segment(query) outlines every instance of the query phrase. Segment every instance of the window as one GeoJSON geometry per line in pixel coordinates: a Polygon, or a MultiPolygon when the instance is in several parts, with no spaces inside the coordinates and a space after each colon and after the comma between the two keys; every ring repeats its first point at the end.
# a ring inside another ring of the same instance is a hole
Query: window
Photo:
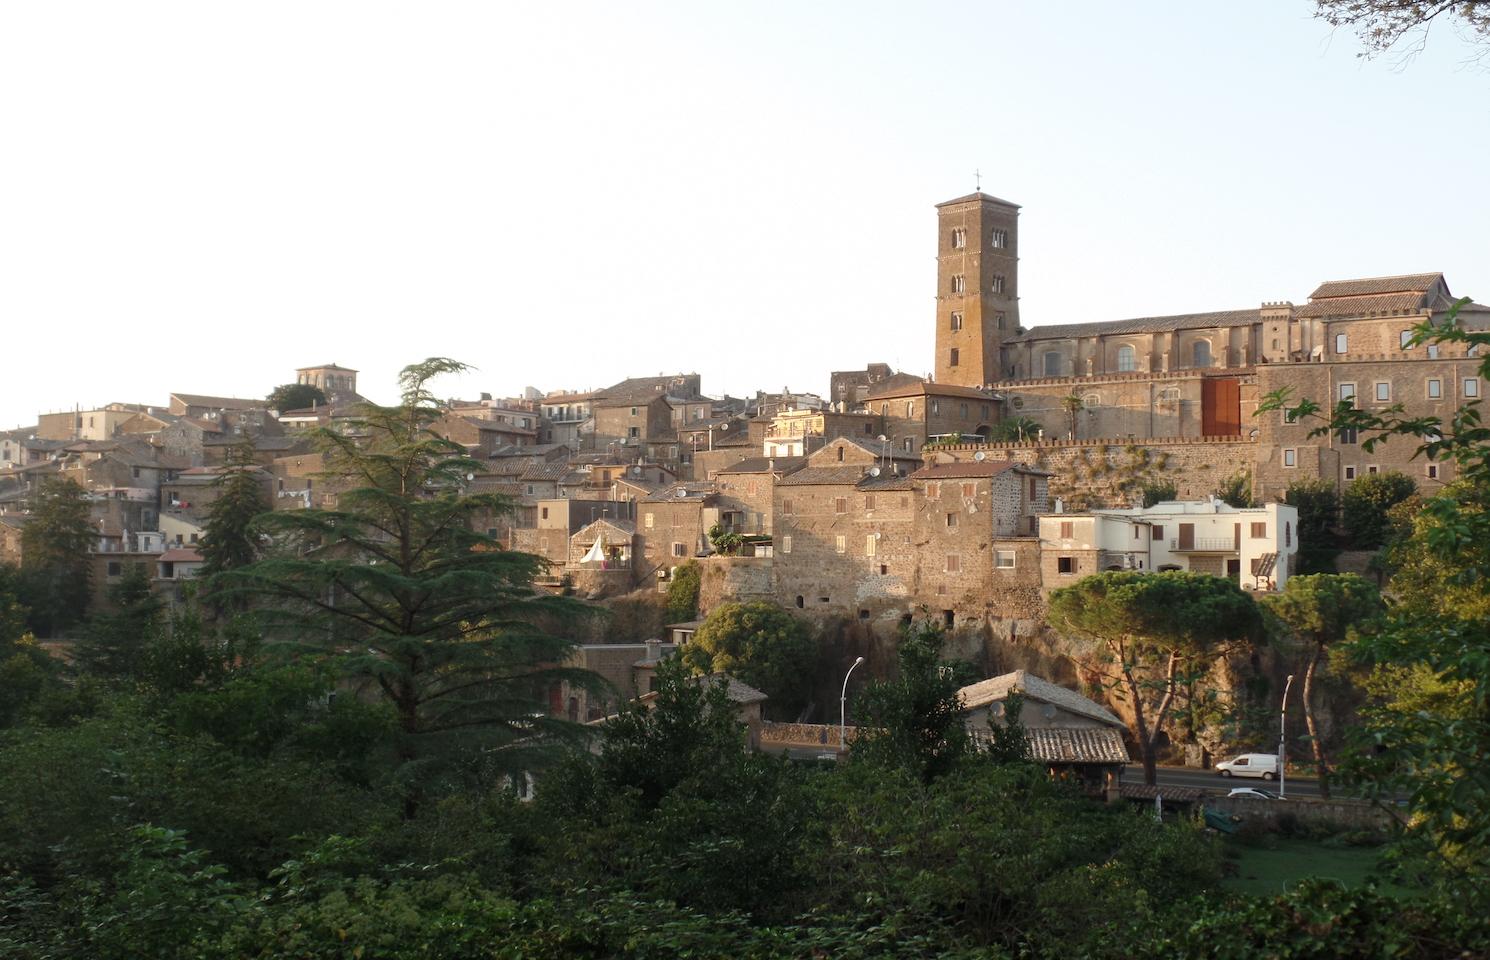
{"type": "Polygon", "coordinates": [[[1070,575],[1076,573],[1076,563],[1074,557],[1066,556],[1062,556],[1057,558],[1057,569],[1059,574],[1066,575],[1070,575]]]}
{"type": "Polygon", "coordinates": [[[869,557],[873,557],[877,555],[877,545],[878,539],[876,535],[872,534],[867,534],[865,540],[865,555],[869,557]]]}
{"type": "Polygon", "coordinates": [[[945,556],[945,563],[944,572],[951,573],[956,573],[960,572],[960,555],[956,554],[950,554],[945,556]]]}
{"type": "Polygon", "coordinates": [[[954,512],[945,514],[945,526],[948,528],[954,528],[958,526],[958,514],[954,512]]]}
{"type": "MultiPolygon", "coordinates": [[[[782,537],[781,544],[782,553],[789,554],[792,552],[792,535],[787,535],[782,537]]],[[[799,597],[798,606],[801,606],[800,599],[799,597]]]]}
{"type": "Polygon", "coordinates": [[[118,561],[109,561],[107,564],[107,576],[112,577],[116,577],[122,575],[122,564],[118,561]]]}
{"type": "Polygon", "coordinates": [[[1337,333],[1334,339],[1334,352],[1338,355],[1343,355],[1347,353],[1348,343],[1347,333],[1337,333]]]}
{"type": "Polygon", "coordinates": [[[995,550],[995,565],[997,569],[1013,569],[1016,565],[1016,553],[1011,550],[995,550]]]}
{"type": "Polygon", "coordinates": [[[873,511],[875,507],[875,497],[871,494],[867,494],[865,497],[865,511],[873,511]]]}
{"type": "Polygon", "coordinates": [[[1401,349],[1409,349],[1409,344],[1413,335],[1413,331],[1409,329],[1407,330],[1402,330],[1399,335],[1399,345],[1401,349]]]}
{"type": "Polygon", "coordinates": [[[1005,329],[1005,313],[1002,311],[996,311],[995,314],[996,325],[997,329],[1001,330],[1005,329]]]}
{"type": "Polygon", "coordinates": [[[964,228],[954,228],[951,234],[951,244],[954,249],[961,249],[965,248],[966,242],[966,233],[964,228]]]}
{"type": "Polygon", "coordinates": [[[794,513],[793,501],[790,499],[784,499],[782,502],[782,513],[789,515],[794,513]]]}
{"type": "Polygon", "coordinates": [[[991,232],[990,239],[990,246],[997,249],[1006,247],[1007,243],[1007,231],[1002,229],[996,229],[991,232]]]}
{"type": "Polygon", "coordinates": [[[1028,497],[1031,502],[1037,499],[1037,483],[1036,478],[1032,477],[1029,479],[1028,492],[1028,497]]]}
{"type": "Polygon", "coordinates": [[[950,289],[953,294],[963,294],[965,291],[965,281],[963,275],[954,275],[951,279],[950,289]]]}
{"type": "Polygon", "coordinates": [[[839,446],[837,449],[837,459],[839,463],[844,462],[845,458],[845,447],[839,446]]]}
{"type": "Polygon", "coordinates": [[[1440,399],[1442,396],[1442,384],[1441,379],[1435,378],[1431,378],[1427,380],[1427,397],[1430,399],[1440,399]]]}
{"type": "Polygon", "coordinates": [[[634,417],[638,415],[638,407],[630,407],[630,416],[634,417]]]}
{"type": "Polygon", "coordinates": [[[954,333],[963,329],[963,314],[959,311],[955,311],[950,314],[950,328],[954,333]]]}
{"type": "Polygon", "coordinates": [[[939,499],[941,495],[940,482],[928,482],[926,486],[926,495],[928,499],[939,499]]]}
{"type": "Polygon", "coordinates": [[[1297,453],[1295,449],[1290,448],[1283,450],[1283,466],[1286,468],[1293,468],[1297,466],[1297,453]]]}
{"type": "MultiPolygon", "coordinates": [[[[541,519],[547,520],[549,516],[549,508],[547,507],[540,508],[541,519]]],[[[646,514],[646,525],[649,529],[652,525],[652,514],[646,514]]]]}
{"type": "Polygon", "coordinates": [[[1074,535],[1074,522],[1070,521],[1060,521],[1060,535],[1061,539],[1072,539],[1074,535]]]}
{"type": "Polygon", "coordinates": [[[1117,352],[1117,368],[1119,372],[1132,372],[1136,370],[1136,353],[1133,347],[1128,345],[1120,346],[1117,352]]]}
{"type": "Polygon", "coordinates": [[[1425,474],[1428,479],[1433,479],[1435,480],[1439,478],[1439,468],[1438,464],[1433,463],[1425,464],[1425,474]]]}
{"type": "Polygon", "coordinates": [[[672,545],[672,555],[675,557],[687,557],[687,545],[680,542],[674,542],[672,545]]]}
{"type": "Polygon", "coordinates": [[[976,486],[974,482],[965,482],[961,484],[961,495],[965,498],[973,498],[976,494],[976,486]]]}
{"type": "Polygon", "coordinates": [[[1376,382],[1374,386],[1375,394],[1376,401],[1390,401],[1391,397],[1391,384],[1388,382],[1376,382]]]}
{"type": "Polygon", "coordinates": [[[1353,406],[1356,395],[1356,385],[1353,383],[1342,383],[1338,385],[1338,400],[1343,403],[1347,403],[1353,406]]]}
{"type": "Polygon", "coordinates": [[[1057,377],[1061,375],[1062,365],[1062,358],[1060,353],[1056,351],[1049,351],[1044,353],[1043,358],[1043,375],[1047,377],[1057,377]]]}
{"type": "Polygon", "coordinates": [[[1355,480],[1357,468],[1353,465],[1346,465],[1343,469],[1344,479],[1348,481],[1355,480]]]}
{"type": "Polygon", "coordinates": [[[638,427],[632,426],[628,428],[628,438],[637,438],[639,435],[638,427]]]}
{"type": "Polygon", "coordinates": [[[1340,443],[1346,445],[1355,445],[1358,441],[1358,428],[1343,428],[1337,432],[1337,438],[1340,443]]]}
{"type": "Polygon", "coordinates": [[[1475,398],[1479,396],[1479,385],[1478,378],[1472,377],[1463,378],[1463,386],[1462,395],[1467,398],[1475,398]]]}
{"type": "Polygon", "coordinates": [[[909,418],[914,417],[915,406],[913,401],[907,401],[906,406],[906,417],[909,418]]]}
{"type": "Polygon", "coordinates": [[[1291,546],[1291,522],[1285,522],[1285,547],[1291,546]]]}
{"type": "Polygon", "coordinates": [[[969,411],[968,404],[962,402],[959,406],[959,417],[964,420],[968,419],[969,411]]]}
{"type": "Polygon", "coordinates": [[[1267,534],[1266,529],[1267,526],[1265,522],[1254,522],[1250,524],[1250,537],[1253,539],[1266,539],[1267,534]]]}
{"type": "Polygon", "coordinates": [[[939,415],[940,411],[940,405],[939,400],[934,399],[930,401],[930,411],[931,415],[939,415]]]}
{"type": "Polygon", "coordinates": [[[1379,471],[1379,465],[1368,465],[1367,470],[1368,475],[1376,475],[1379,471]]]}
{"type": "Polygon", "coordinates": [[[842,535],[837,535],[835,539],[835,547],[836,553],[841,554],[846,553],[846,536],[842,535]]]}
{"type": "Polygon", "coordinates": [[[1192,367],[1210,367],[1212,364],[1211,343],[1207,340],[1197,340],[1192,347],[1192,367]]]}
{"type": "Polygon", "coordinates": [[[834,501],[834,509],[836,514],[843,514],[847,513],[847,497],[837,497],[834,501]]]}
{"type": "Polygon", "coordinates": [[[996,294],[1002,294],[1005,290],[1005,277],[1002,275],[996,275],[991,278],[990,291],[996,294]]]}
{"type": "Polygon", "coordinates": [[[1285,424],[1296,424],[1298,421],[1298,413],[1296,408],[1285,408],[1283,415],[1283,420],[1285,424]]]}
{"type": "Polygon", "coordinates": [[[913,438],[908,437],[904,439],[902,445],[905,452],[913,452],[913,438]]]}
{"type": "Polygon", "coordinates": [[[1151,539],[1154,541],[1162,541],[1164,537],[1164,526],[1156,524],[1151,527],[1151,539]]]}
{"type": "Polygon", "coordinates": [[[534,494],[534,488],[532,484],[527,484],[525,490],[526,494],[530,496],[534,494]]]}
{"type": "Polygon", "coordinates": [[[1428,359],[1439,359],[1439,344],[1429,344],[1427,347],[1427,353],[1428,359]]]}

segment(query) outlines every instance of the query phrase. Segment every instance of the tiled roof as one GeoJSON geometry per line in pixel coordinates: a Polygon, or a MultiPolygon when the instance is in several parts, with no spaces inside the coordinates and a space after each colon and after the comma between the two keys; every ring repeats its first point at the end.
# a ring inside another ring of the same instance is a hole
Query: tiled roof
{"type": "Polygon", "coordinates": [[[807,461],[805,457],[751,457],[719,470],[716,474],[761,473],[771,471],[788,474],[804,466],[807,461]]]}
{"type": "Polygon", "coordinates": [[[1105,708],[1078,693],[1059,686],[1022,670],[1018,670],[963,687],[959,692],[964,710],[976,709],[1004,699],[1014,690],[1024,693],[1027,699],[1050,703],[1070,712],[1119,728],[1124,727],[1123,722],[1105,708]]]}
{"type": "Polygon", "coordinates": [[[360,372],[354,369],[342,367],[333,363],[329,364],[300,368],[296,368],[296,373],[301,372],[315,370],[337,370],[354,373],[360,372]]]}
{"type": "Polygon", "coordinates": [[[1418,312],[1432,306],[1422,292],[1397,293],[1315,300],[1296,309],[1297,317],[1357,317],[1371,315],[1418,312]]]}
{"type": "Polygon", "coordinates": [[[1423,273],[1419,274],[1323,282],[1311,295],[1309,299],[1362,296],[1407,292],[1423,293],[1443,278],[1442,273],[1423,273]]]}
{"type": "Polygon", "coordinates": [[[868,467],[860,465],[847,465],[824,467],[805,467],[779,480],[777,485],[784,486],[833,485],[856,485],[867,473],[868,467]]]}
{"type": "Polygon", "coordinates": [[[579,541],[593,540],[601,526],[607,526],[628,535],[635,533],[636,525],[633,519],[598,518],[577,531],[571,538],[579,541]]]}
{"type": "Polygon", "coordinates": [[[1129,783],[1119,785],[1119,794],[1123,799],[1134,800],[1152,801],[1157,797],[1161,797],[1165,800],[1181,803],[1191,803],[1203,801],[1207,795],[1205,790],[1198,788],[1169,785],[1153,785],[1129,783]]]}
{"type": "Polygon", "coordinates": [[[197,550],[183,547],[165,551],[159,556],[159,560],[166,562],[201,562],[204,558],[197,550]]]}
{"type": "Polygon", "coordinates": [[[220,409],[237,409],[235,410],[262,408],[266,407],[266,401],[255,399],[172,393],[172,398],[190,406],[205,406],[220,409]]]}
{"type": "MultiPolygon", "coordinates": [[[[670,395],[676,396],[675,389],[681,385],[673,382],[690,375],[676,374],[678,375],[643,378],[630,378],[599,391],[594,395],[596,403],[607,403],[613,405],[618,403],[642,400],[649,400],[670,395]]],[[[702,399],[694,396],[687,399],[702,399]]]]}
{"type": "Polygon", "coordinates": [[[1090,336],[1132,334],[1208,328],[1244,326],[1259,322],[1261,314],[1259,309],[1210,312],[1035,327],[1026,332],[1006,338],[1006,342],[1017,342],[1079,338],[1090,336]]]}
{"type": "Polygon", "coordinates": [[[1112,728],[1027,728],[1025,732],[1031,760],[1047,763],[1076,763],[1127,764],[1130,757],[1120,731],[1112,728]]]}
{"type": "Polygon", "coordinates": [[[698,502],[716,494],[716,486],[711,482],[690,481],[669,483],[660,487],[652,494],[644,498],[644,502],[682,502],[687,501],[698,502]]]}
{"type": "Polygon", "coordinates": [[[967,461],[928,465],[909,475],[911,480],[930,480],[993,477],[1009,471],[1022,468],[1023,464],[1005,460],[995,461],[967,461]]]}
{"type": "Polygon", "coordinates": [[[539,402],[548,405],[579,402],[591,399],[596,395],[595,391],[584,391],[586,392],[556,393],[545,395],[539,402]]]}
{"type": "Polygon", "coordinates": [[[877,477],[866,474],[857,484],[858,489],[871,492],[880,491],[903,490],[913,490],[914,486],[908,476],[888,472],[884,472],[877,477]]]}
{"type": "Polygon", "coordinates": [[[221,426],[215,423],[196,418],[183,417],[177,422],[189,424],[209,433],[222,433],[223,431],[221,426]]]}
{"type": "Polygon", "coordinates": [[[522,481],[556,481],[562,479],[569,471],[568,464],[562,461],[541,461],[531,465],[521,472],[518,479],[522,481]]]}
{"type": "Polygon", "coordinates": [[[936,204],[937,208],[980,200],[994,203],[1018,209],[1019,205],[987,194],[980,191],[955,199],[936,204]]]}

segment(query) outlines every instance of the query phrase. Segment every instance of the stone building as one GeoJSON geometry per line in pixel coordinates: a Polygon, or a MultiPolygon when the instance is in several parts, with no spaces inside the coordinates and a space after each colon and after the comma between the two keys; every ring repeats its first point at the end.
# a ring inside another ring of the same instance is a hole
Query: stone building
{"type": "Polygon", "coordinates": [[[335,363],[296,369],[296,383],[317,387],[327,398],[332,405],[361,401],[361,397],[357,392],[357,370],[341,367],[335,363]]]}
{"type": "Polygon", "coordinates": [[[756,457],[746,459],[718,471],[713,478],[717,484],[722,523],[730,532],[754,535],[771,535],[773,527],[775,487],[778,481],[806,465],[805,457],[756,457]]]}
{"type": "Polygon", "coordinates": [[[640,554],[652,568],[676,566],[690,558],[707,554],[711,549],[707,534],[708,530],[720,521],[719,499],[715,484],[707,482],[680,482],[667,485],[637,502],[638,532],[642,545],[640,554]]]}
{"type": "Polygon", "coordinates": [[[941,384],[980,388],[1000,379],[1003,341],[1019,328],[1018,297],[1018,205],[979,192],[937,205],[938,214],[935,381],[941,384]]]}

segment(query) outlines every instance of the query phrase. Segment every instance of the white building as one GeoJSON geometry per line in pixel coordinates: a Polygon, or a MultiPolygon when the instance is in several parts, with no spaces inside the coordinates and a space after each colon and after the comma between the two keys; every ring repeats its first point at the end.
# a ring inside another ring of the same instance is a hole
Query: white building
{"type": "Polygon", "coordinates": [[[1043,588],[1048,591],[1071,583],[1081,577],[1107,570],[1182,570],[1233,578],[1244,589],[1256,591],[1281,590],[1285,586],[1292,557],[1298,552],[1297,509],[1289,505],[1274,503],[1255,508],[1236,508],[1213,498],[1202,501],[1166,501],[1147,508],[1098,510],[1083,514],[1045,514],[1040,519],[1043,588]]]}

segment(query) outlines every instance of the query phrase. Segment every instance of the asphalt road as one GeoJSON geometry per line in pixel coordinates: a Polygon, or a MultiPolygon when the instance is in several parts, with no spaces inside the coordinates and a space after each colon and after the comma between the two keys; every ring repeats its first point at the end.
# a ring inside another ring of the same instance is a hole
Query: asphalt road
{"type": "MultiPolygon", "coordinates": [[[[1196,788],[1223,795],[1234,787],[1253,786],[1278,792],[1278,782],[1246,777],[1222,777],[1212,770],[1201,770],[1193,768],[1160,766],[1158,770],[1158,784],[1163,785],[1196,788]]],[[[1320,795],[1317,780],[1311,777],[1298,777],[1290,775],[1286,781],[1286,796],[1316,797],[1320,795]]],[[[1134,763],[1124,767],[1121,783],[1143,783],[1143,770],[1141,764],[1134,763]]]]}

